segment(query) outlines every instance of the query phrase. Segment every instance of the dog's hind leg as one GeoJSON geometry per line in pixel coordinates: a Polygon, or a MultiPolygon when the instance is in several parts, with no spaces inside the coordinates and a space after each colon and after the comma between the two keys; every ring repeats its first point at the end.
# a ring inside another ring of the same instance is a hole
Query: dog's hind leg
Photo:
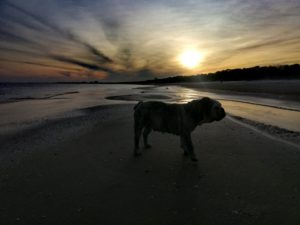
{"type": "Polygon", "coordinates": [[[190,157],[192,161],[198,161],[198,160],[194,152],[193,142],[192,144],[192,142],[190,133],[182,135],[182,137],[184,141],[185,145],[186,143],[186,148],[190,157]]]}
{"type": "Polygon", "coordinates": [[[183,150],[184,151],[184,155],[187,156],[188,154],[188,153],[185,141],[183,137],[184,136],[180,136],[180,146],[183,150]]]}
{"type": "Polygon", "coordinates": [[[140,122],[142,121],[137,121],[139,120],[135,118],[134,125],[134,155],[137,156],[141,155],[140,151],[139,150],[139,142],[141,134],[143,127],[142,123],[140,122]]]}
{"type": "Polygon", "coordinates": [[[152,128],[148,125],[147,125],[144,130],[143,133],[144,146],[147,150],[147,148],[151,148],[151,146],[148,142],[148,137],[150,133],[152,130],[152,128]]]}

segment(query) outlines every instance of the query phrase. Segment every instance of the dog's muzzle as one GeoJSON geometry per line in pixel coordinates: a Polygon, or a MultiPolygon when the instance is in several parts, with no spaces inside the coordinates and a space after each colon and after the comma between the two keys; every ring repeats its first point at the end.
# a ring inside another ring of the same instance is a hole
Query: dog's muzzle
{"type": "Polygon", "coordinates": [[[225,110],[222,108],[221,108],[217,119],[215,120],[219,121],[223,119],[226,115],[225,110]]]}

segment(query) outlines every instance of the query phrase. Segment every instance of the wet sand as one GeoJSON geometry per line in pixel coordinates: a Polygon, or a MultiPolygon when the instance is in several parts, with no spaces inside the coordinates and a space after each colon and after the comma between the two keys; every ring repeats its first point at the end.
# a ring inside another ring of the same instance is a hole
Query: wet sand
{"type": "Polygon", "coordinates": [[[300,178],[300,153],[298,148],[265,136],[227,118],[220,122],[204,125],[193,132],[193,139],[199,162],[195,163],[184,157],[177,137],[168,134],[152,133],[149,139],[154,148],[144,151],[140,158],[133,158],[133,136],[132,105],[96,107],[86,109],[86,114],[79,117],[54,122],[16,136],[6,137],[2,144],[1,153],[6,152],[1,159],[0,174],[0,224],[73,224],[181,224],[217,224],[262,224],[267,225],[300,224],[300,178]]]}
{"type": "Polygon", "coordinates": [[[180,86],[191,88],[198,90],[205,91],[209,91],[215,93],[229,93],[241,95],[251,95],[265,97],[272,97],[276,96],[276,98],[281,99],[287,99],[296,101],[300,101],[300,80],[260,80],[256,81],[239,81],[217,82],[203,82],[183,83],[179,83],[180,86]]]}

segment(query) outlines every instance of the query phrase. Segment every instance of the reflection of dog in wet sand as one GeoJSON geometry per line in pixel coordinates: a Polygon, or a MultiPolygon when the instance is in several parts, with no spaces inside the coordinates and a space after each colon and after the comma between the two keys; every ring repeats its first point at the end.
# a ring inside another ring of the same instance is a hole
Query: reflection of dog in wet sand
{"type": "Polygon", "coordinates": [[[181,144],[185,155],[189,155],[193,161],[197,161],[196,155],[195,155],[191,138],[191,133],[197,126],[202,124],[220,120],[224,118],[226,114],[224,110],[219,102],[207,97],[205,97],[199,100],[194,100],[185,104],[168,104],[156,101],[140,102],[134,106],[134,129],[135,135],[134,140],[135,144],[134,153],[136,157],[141,154],[139,150],[139,139],[143,130],[144,147],[149,148],[151,147],[148,142],[148,136],[152,130],[174,134],[180,136],[181,144]]]}

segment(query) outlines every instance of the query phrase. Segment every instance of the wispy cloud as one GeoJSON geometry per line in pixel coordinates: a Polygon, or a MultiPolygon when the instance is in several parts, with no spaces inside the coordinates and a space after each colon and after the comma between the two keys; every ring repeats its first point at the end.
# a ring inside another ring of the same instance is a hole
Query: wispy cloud
{"type": "MultiPolygon", "coordinates": [[[[168,0],[164,1],[154,0],[150,2],[129,0],[102,1],[82,0],[69,1],[63,0],[44,0],[42,4],[35,0],[8,0],[0,2],[0,57],[10,62],[39,67],[38,72],[31,71],[39,76],[43,73],[57,73],[57,77],[81,78],[96,77],[95,73],[107,74],[98,76],[110,80],[143,79],[160,76],[211,72],[220,69],[244,66],[263,65],[272,62],[281,63],[289,63],[300,62],[300,54],[294,51],[300,47],[300,2],[296,0],[264,0],[244,1],[240,0],[190,1],[168,0]],[[189,71],[182,67],[175,58],[186,48],[196,48],[204,54],[205,58],[198,70],[189,71]],[[74,75],[72,69],[78,70],[82,69],[88,76],[74,75]],[[62,73],[70,75],[64,75],[57,70],[61,67],[67,70],[62,73]],[[52,67],[46,65],[57,65],[52,67]]],[[[4,67],[5,74],[14,73],[16,69],[0,60],[0,66],[4,67]]]]}
{"type": "Polygon", "coordinates": [[[113,71],[112,70],[98,65],[85,62],[70,58],[64,56],[52,55],[50,57],[58,61],[64,62],[67,63],[77,65],[87,69],[92,70],[108,72],[113,73],[113,71]]]}

